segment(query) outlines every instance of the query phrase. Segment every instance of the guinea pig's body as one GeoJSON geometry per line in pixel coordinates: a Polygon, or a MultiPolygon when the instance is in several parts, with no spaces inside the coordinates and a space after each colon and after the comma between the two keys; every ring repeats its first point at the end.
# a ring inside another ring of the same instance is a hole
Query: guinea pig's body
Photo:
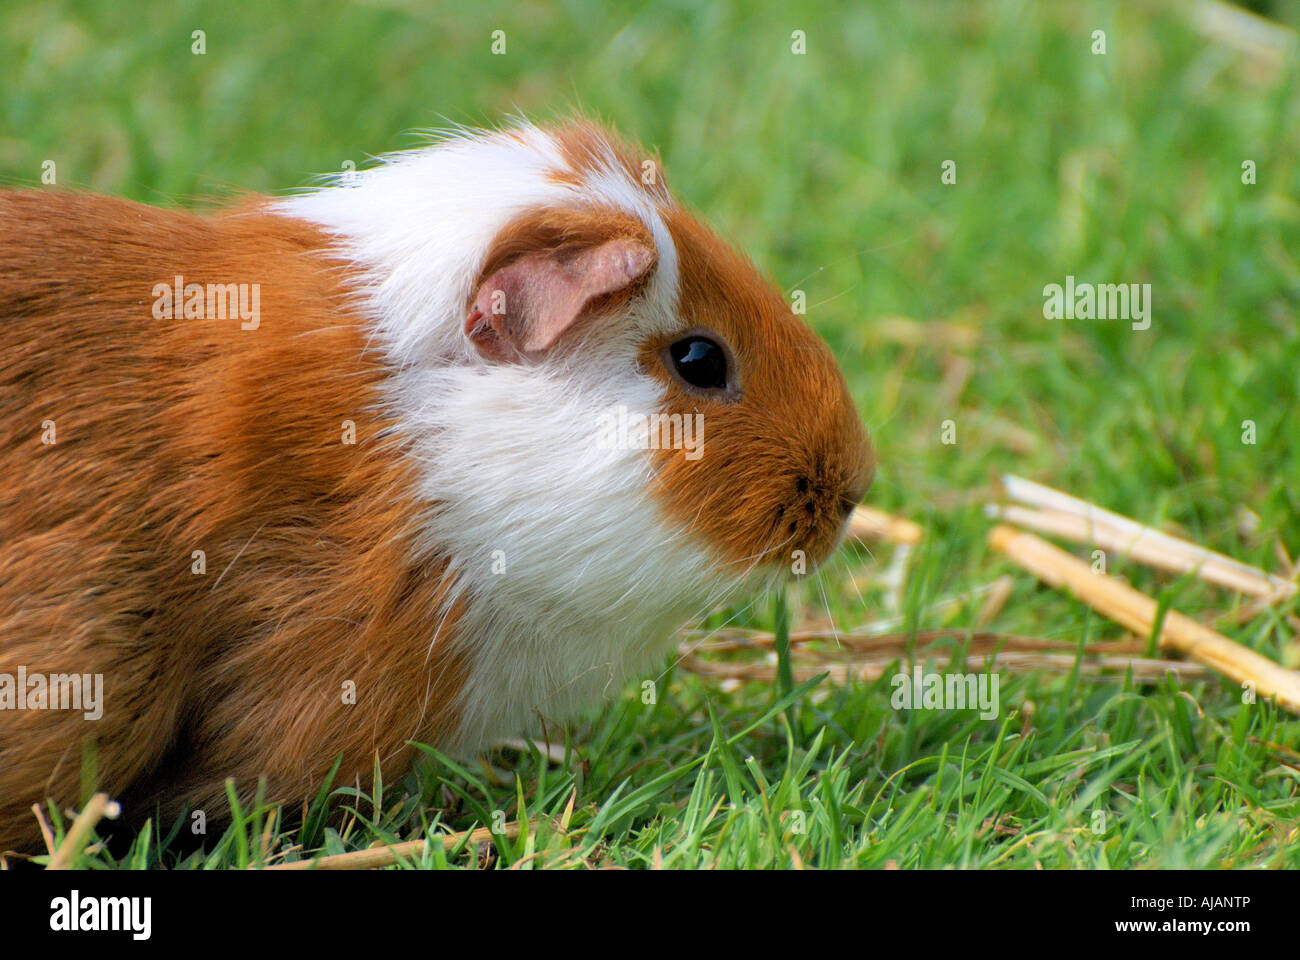
{"type": "Polygon", "coordinates": [[[833,360],[754,270],[675,204],[652,165],[589,124],[459,136],[297,198],[253,201],[207,218],[93,196],[40,191],[0,193],[0,430],[0,848],[30,849],[38,840],[32,802],[77,803],[86,774],[138,816],[189,805],[219,816],[227,776],[247,795],[263,776],[274,800],[311,796],[341,754],[339,781],[367,778],[378,760],[390,780],[410,766],[413,740],[468,755],[543,718],[569,718],[663,656],[675,629],[737,589],[758,589],[835,548],[848,510],[870,482],[870,451],[833,360]],[[51,702],[54,676],[102,677],[99,717],[51,702]],[[650,415],[698,427],[693,449],[665,449],[644,432],[650,415]],[[20,671],[50,687],[44,701],[11,682],[20,671]]]}

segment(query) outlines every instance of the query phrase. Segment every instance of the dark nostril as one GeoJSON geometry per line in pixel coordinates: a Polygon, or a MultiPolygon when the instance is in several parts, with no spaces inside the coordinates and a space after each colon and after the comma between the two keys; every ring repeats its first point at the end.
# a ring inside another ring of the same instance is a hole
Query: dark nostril
{"type": "Polygon", "coordinates": [[[796,486],[799,493],[802,494],[807,493],[810,485],[809,478],[802,476],[797,479],[796,486]]]}

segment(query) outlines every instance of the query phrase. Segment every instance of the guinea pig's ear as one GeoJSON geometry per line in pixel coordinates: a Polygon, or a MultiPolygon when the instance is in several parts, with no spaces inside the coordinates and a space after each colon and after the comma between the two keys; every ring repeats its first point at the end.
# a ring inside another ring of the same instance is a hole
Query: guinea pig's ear
{"type": "Polygon", "coordinates": [[[544,355],[564,333],[592,314],[613,310],[635,294],[657,261],[657,252],[647,229],[640,221],[620,211],[559,211],[547,211],[518,221],[499,235],[489,255],[476,292],[469,305],[464,325],[465,334],[483,356],[496,361],[512,361],[544,355]]]}

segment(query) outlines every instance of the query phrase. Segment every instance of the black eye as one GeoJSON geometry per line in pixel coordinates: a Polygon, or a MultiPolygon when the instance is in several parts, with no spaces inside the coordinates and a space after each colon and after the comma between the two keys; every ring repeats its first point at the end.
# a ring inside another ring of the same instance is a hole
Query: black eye
{"type": "Polygon", "coordinates": [[[678,375],[689,385],[704,390],[725,390],[728,385],[728,369],[727,354],[720,344],[706,337],[693,335],[673,343],[668,349],[668,354],[678,375]]]}

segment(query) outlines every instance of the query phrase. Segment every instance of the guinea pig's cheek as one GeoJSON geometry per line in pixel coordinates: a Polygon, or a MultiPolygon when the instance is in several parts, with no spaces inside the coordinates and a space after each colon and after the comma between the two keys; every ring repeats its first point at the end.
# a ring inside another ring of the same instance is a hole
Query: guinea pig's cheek
{"type": "Polygon", "coordinates": [[[682,445],[674,447],[664,445],[650,451],[655,470],[653,494],[666,521],[714,559],[719,575],[738,581],[785,554],[779,552],[781,534],[776,522],[780,514],[779,504],[764,479],[762,468],[753,458],[729,451],[728,431],[720,420],[705,413],[691,412],[682,414],[682,445]]]}
{"type": "Polygon", "coordinates": [[[870,475],[870,448],[850,406],[829,404],[821,418],[790,410],[776,417],[734,407],[702,405],[704,412],[696,419],[681,417],[681,437],[694,443],[686,447],[663,443],[654,451],[658,492],[664,512],[716,557],[720,574],[745,579],[751,574],[789,578],[809,573],[831,556],[843,538],[851,508],[864,493],[870,475]]]}

